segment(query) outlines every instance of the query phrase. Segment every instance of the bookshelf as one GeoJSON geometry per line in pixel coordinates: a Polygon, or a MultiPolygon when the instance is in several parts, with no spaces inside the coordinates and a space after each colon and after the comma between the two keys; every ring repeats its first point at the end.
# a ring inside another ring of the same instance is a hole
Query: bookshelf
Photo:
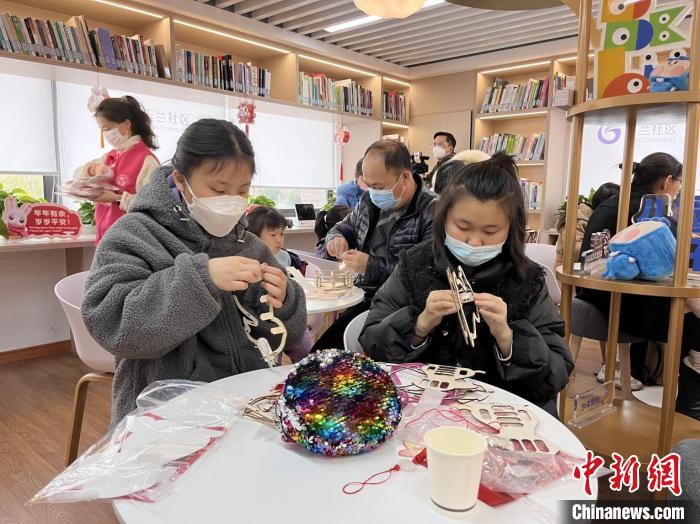
{"type": "Polygon", "coordinates": [[[393,122],[407,125],[409,122],[409,104],[410,84],[390,77],[382,77],[382,96],[381,100],[382,106],[382,120],[389,122],[393,122]]]}
{"type": "MultiPolygon", "coordinates": [[[[699,438],[700,423],[675,412],[676,396],[686,298],[700,298],[700,289],[690,276],[688,266],[693,213],[689,212],[693,207],[700,137],[700,61],[691,62],[688,91],[665,93],[643,93],[585,101],[583,90],[590,70],[587,58],[591,28],[594,24],[592,0],[582,0],[580,4],[576,99],[568,114],[572,121],[571,168],[569,172],[567,218],[564,240],[565,255],[563,265],[557,268],[557,278],[562,284],[561,311],[569,333],[572,299],[575,288],[595,289],[610,292],[606,362],[614,362],[616,358],[622,294],[662,296],[670,299],[667,343],[664,350],[662,407],[658,409],[634,400],[616,399],[617,410],[585,428],[574,431],[588,449],[610,458],[612,452],[637,454],[642,464],[648,463],[652,452],[662,456],[669,452],[674,443],[684,438],[699,438]],[[686,128],[683,164],[684,176],[680,199],[680,212],[678,216],[677,243],[673,276],[664,281],[656,282],[606,280],[590,275],[583,275],[574,270],[576,201],[581,181],[581,160],[583,152],[583,131],[585,122],[594,118],[608,118],[615,113],[625,114],[625,137],[617,227],[618,231],[627,225],[638,115],[644,111],[661,112],[667,104],[684,104],[686,113],[686,128]]],[[[693,17],[691,23],[691,49],[700,49],[700,17],[693,17]]],[[[560,396],[560,418],[568,420],[565,389],[560,396]]],[[[605,381],[614,380],[614,366],[607,366],[605,381]]],[[[694,13],[700,11],[700,0],[693,0],[694,13]]]]}
{"type": "Polygon", "coordinates": [[[551,77],[559,65],[555,58],[512,64],[507,66],[477,72],[475,103],[476,112],[473,130],[473,147],[477,149],[488,145],[492,152],[507,149],[511,155],[523,149],[523,157],[516,157],[521,184],[525,189],[529,228],[539,231],[540,242],[549,239],[548,231],[554,226],[556,210],[564,199],[564,183],[567,166],[567,152],[569,128],[564,111],[551,107],[552,89],[551,77]],[[500,97],[501,104],[494,107],[493,88],[494,84],[502,84],[501,95],[511,93],[507,98],[500,97]],[[532,146],[540,135],[544,135],[544,144],[533,150],[532,146]],[[534,198],[531,190],[536,185],[534,198]],[[491,100],[490,108],[486,100],[491,100]]]}
{"type": "MultiPolygon", "coordinates": [[[[243,96],[271,103],[267,108],[287,113],[290,107],[302,108],[309,118],[327,119],[340,114],[334,121],[345,123],[364,121],[376,122],[377,139],[383,131],[382,89],[401,91],[408,97],[410,84],[402,79],[383,77],[380,71],[366,70],[355,65],[334,61],[226,27],[188,17],[180,11],[174,12],[129,0],[51,0],[30,0],[12,1],[0,0],[0,13],[9,13],[23,19],[27,17],[65,23],[73,17],[83,15],[89,30],[103,28],[115,35],[133,36],[138,35],[162,47],[164,65],[169,68],[171,78],[149,76],[125,70],[117,70],[89,63],[78,63],[14,51],[0,50],[0,58],[13,59],[14,65],[3,69],[4,72],[29,75],[53,74],[65,78],[72,78],[74,72],[82,83],[97,84],[97,74],[90,83],[88,72],[98,73],[106,85],[118,78],[120,86],[129,90],[127,79],[140,79],[154,84],[139,83],[140,89],[161,93],[165,85],[183,87],[189,90],[195,98],[218,93],[234,96],[243,96]],[[268,91],[239,89],[227,90],[211,81],[200,85],[178,80],[178,50],[209,57],[231,57],[231,62],[269,71],[268,91]],[[322,74],[333,80],[351,80],[372,96],[372,111],[350,112],[330,107],[316,107],[301,103],[299,99],[299,73],[322,74]]],[[[406,102],[406,118],[402,125],[408,126],[408,102],[406,102]]],[[[408,129],[396,128],[402,133],[408,136],[408,129]]],[[[173,93],[183,97],[183,91],[176,89],[173,93]]]]}

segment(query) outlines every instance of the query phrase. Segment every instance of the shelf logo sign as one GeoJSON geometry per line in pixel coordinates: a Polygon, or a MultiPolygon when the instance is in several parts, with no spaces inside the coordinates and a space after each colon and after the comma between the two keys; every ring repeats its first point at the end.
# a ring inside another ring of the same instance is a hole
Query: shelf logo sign
{"type": "Polygon", "coordinates": [[[79,235],[82,228],[81,220],[78,213],[58,204],[52,203],[27,203],[20,206],[14,197],[7,197],[4,201],[4,207],[0,228],[4,229],[0,234],[10,239],[19,239],[35,237],[63,237],[79,235]]]}
{"type": "Polygon", "coordinates": [[[622,133],[621,128],[605,126],[605,125],[599,127],[597,134],[598,141],[605,145],[610,145],[616,143],[620,138],[622,133]]]}
{"type": "Polygon", "coordinates": [[[595,93],[597,99],[631,94],[682,89],[684,77],[687,86],[688,57],[683,48],[689,47],[688,35],[678,26],[693,7],[687,2],[657,8],[655,0],[640,0],[634,3],[617,0],[603,0],[600,4],[598,27],[602,38],[596,49],[595,60],[595,93]],[[670,51],[669,60],[657,66],[657,52],[670,51]]]}

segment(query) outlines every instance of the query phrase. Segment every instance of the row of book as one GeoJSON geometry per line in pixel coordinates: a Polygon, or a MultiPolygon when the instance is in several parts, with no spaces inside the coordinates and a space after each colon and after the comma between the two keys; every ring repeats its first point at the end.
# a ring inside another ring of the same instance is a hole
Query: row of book
{"type": "Polygon", "coordinates": [[[497,133],[490,136],[482,137],[480,144],[479,149],[491,155],[495,154],[496,152],[503,151],[509,155],[514,156],[516,160],[525,161],[542,160],[544,155],[545,133],[537,133],[529,136],[513,134],[507,134],[497,133]]]}
{"type": "Polygon", "coordinates": [[[542,182],[527,180],[529,179],[521,179],[520,183],[524,201],[525,207],[528,210],[541,210],[543,203],[543,194],[544,186],[542,182]]]}
{"type": "Polygon", "coordinates": [[[372,116],[373,110],[372,92],[350,79],[333,81],[324,74],[307,74],[299,71],[299,90],[298,94],[299,102],[305,105],[324,108],[367,116],[372,116]]]}
{"type": "Polygon", "coordinates": [[[499,78],[494,79],[493,84],[486,91],[481,108],[481,113],[490,113],[506,111],[515,111],[546,107],[548,104],[548,97],[550,86],[550,77],[539,80],[531,79],[525,85],[510,83],[506,80],[499,78]]]}
{"type": "Polygon", "coordinates": [[[558,72],[554,72],[554,78],[553,83],[555,91],[564,89],[573,90],[575,89],[576,80],[575,76],[568,75],[558,72]]]}
{"type": "Polygon", "coordinates": [[[214,56],[187,50],[176,44],[176,80],[195,85],[209,87],[264,97],[269,97],[271,92],[271,72],[267,69],[255,66],[250,63],[235,62],[231,55],[214,56]]]}
{"type": "Polygon", "coordinates": [[[138,35],[129,36],[112,34],[109,30],[98,27],[90,31],[84,16],[72,16],[66,23],[34,18],[22,18],[6,13],[0,13],[0,50],[80,64],[96,66],[154,77],[171,78],[170,69],[166,60],[164,47],[138,35]]]}
{"type": "Polygon", "coordinates": [[[392,120],[402,122],[407,122],[408,118],[407,111],[406,97],[405,93],[396,91],[390,91],[384,90],[382,94],[383,120],[392,120]]]}

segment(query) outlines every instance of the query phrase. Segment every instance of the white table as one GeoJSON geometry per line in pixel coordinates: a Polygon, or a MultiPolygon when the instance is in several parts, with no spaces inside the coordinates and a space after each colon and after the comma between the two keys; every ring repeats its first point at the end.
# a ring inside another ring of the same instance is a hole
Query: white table
{"type": "Polygon", "coordinates": [[[306,299],[307,315],[312,315],[336,312],[337,311],[341,311],[358,304],[364,299],[364,291],[354,286],[349,294],[341,298],[323,299],[306,299]]]}
{"type": "MultiPolygon", "coordinates": [[[[313,455],[297,445],[283,443],[276,431],[249,419],[241,419],[204,461],[185,475],[167,497],[154,504],[126,501],[114,502],[114,509],[119,519],[127,524],[178,523],[286,523],[293,524],[380,522],[391,524],[454,522],[436,513],[431,507],[428,496],[428,473],[422,467],[415,472],[397,472],[385,484],[367,487],[356,495],[343,495],[342,486],[351,481],[360,481],[397,463],[400,443],[395,437],[373,452],[350,457],[332,458],[313,455]]],[[[534,522],[545,524],[556,522],[557,500],[585,499],[581,483],[570,479],[529,496],[537,505],[522,499],[493,509],[479,501],[473,513],[464,523],[534,522]]],[[[247,373],[220,380],[218,384],[244,397],[251,398],[264,393],[287,376],[292,366],[286,366],[247,373]]],[[[565,426],[539,408],[533,408],[539,418],[538,431],[564,450],[577,456],[585,456],[584,447],[565,426]]],[[[488,385],[494,391],[489,400],[521,404],[526,402],[512,394],[488,385]]],[[[594,480],[593,485],[594,501],[598,486],[594,480]]]]}

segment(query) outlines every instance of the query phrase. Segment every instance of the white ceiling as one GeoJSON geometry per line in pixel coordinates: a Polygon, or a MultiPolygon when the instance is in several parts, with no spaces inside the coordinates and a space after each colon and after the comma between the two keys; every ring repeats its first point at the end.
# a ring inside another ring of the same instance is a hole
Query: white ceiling
{"type": "Polygon", "coordinates": [[[368,56],[408,68],[490,53],[569,38],[577,34],[578,19],[567,6],[532,11],[493,11],[463,7],[446,2],[429,7],[403,20],[381,20],[349,29],[329,33],[323,28],[357,19],[366,15],[356,8],[352,0],[195,0],[202,4],[209,5],[292,32],[368,56]]]}

